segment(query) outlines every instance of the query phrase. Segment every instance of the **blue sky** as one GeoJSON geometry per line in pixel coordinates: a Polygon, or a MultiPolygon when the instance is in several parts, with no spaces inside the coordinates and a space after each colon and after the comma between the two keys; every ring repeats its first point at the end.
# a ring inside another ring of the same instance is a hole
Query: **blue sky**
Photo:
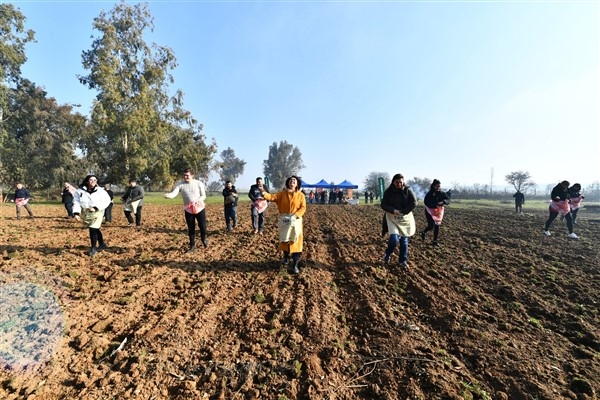
{"type": "MultiPolygon", "coordinates": [[[[515,170],[529,171],[536,182],[544,186],[564,179],[585,185],[600,180],[599,82],[599,6],[597,1],[542,2],[524,1],[467,2],[273,1],[236,2],[149,1],[149,9],[154,18],[155,30],[145,40],[173,48],[178,61],[173,88],[185,92],[185,106],[204,125],[206,137],[215,139],[220,151],[230,147],[247,163],[245,172],[236,183],[237,188],[248,188],[261,173],[271,143],[286,140],[301,150],[306,167],[300,173],[307,182],[349,180],[360,186],[371,171],[400,172],[406,177],[440,178],[443,187],[491,183],[500,188],[507,186],[503,176],[515,170]]],[[[78,82],[76,75],[87,73],[81,67],[81,53],[91,47],[93,18],[102,10],[111,11],[115,1],[13,1],[27,18],[27,27],[36,31],[37,43],[27,45],[28,62],[22,67],[22,75],[42,86],[61,103],[81,104],[82,112],[88,114],[94,94],[78,82]]]]}

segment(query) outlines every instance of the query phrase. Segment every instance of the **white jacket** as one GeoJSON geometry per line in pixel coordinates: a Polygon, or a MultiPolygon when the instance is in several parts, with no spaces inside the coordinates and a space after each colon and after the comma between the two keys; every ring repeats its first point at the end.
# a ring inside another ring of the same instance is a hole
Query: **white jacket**
{"type": "Polygon", "coordinates": [[[89,193],[85,188],[78,188],[75,193],[73,201],[73,214],[80,214],[82,209],[86,209],[94,207],[101,211],[105,210],[109,206],[111,202],[109,194],[101,187],[96,186],[93,192],[89,193]]]}

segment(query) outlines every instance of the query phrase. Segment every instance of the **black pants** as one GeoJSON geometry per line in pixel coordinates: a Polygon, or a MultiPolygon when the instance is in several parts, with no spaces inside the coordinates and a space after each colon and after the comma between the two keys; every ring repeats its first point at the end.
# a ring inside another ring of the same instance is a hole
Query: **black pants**
{"type": "Polygon", "coordinates": [[[515,202],[515,205],[516,213],[521,213],[522,211],[522,203],[515,202]]]}
{"type": "MultiPolygon", "coordinates": [[[[142,206],[138,206],[136,210],[135,217],[135,222],[137,226],[141,226],[142,210],[142,206]]],[[[131,215],[133,213],[130,211],[124,211],[126,217],[130,225],[134,222],[134,221],[131,215]]]]}
{"type": "MultiPolygon", "coordinates": [[[[556,212],[550,211],[548,220],[546,222],[545,226],[545,230],[548,231],[551,225],[556,218],[559,214],[560,213],[556,212]]],[[[573,233],[573,221],[571,213],[567,213],[565,216],[565,220],[566,220],[569,233],[573,233]]]]}
{"type": "Polygon", "coordinates": [[[440,225],[436,225],[434,221],[432,216],[426,211],[425,210],[425,214],[428,224],[428,225],[424,231],[422,233],[426,233],[432,230],[433,230],[433,239],[435,242],[438,238],[440,225]]]}
{"type": "Polygon", "coordinates": [[[103,245],[104,243],[103,236],[99,228],[89,228],[89,233],[90,237],[91,247],[94,248],[98,245],[97,244],[103,245]]]}
{"type": "Polygon", "coordinates": [[[105,209],[104,216],[106,222],[112,222],[112,213],[113,203],[110,203],[108,207],[105,209]]]}
{"type": "Polygon", "coordinates": [[[577,214],[579,209],[575,209],[571,210],[571,212],[573,223],[575,223],[577,218],[577,214]]]}
{"type": "Polygon", "coordinates": [[[65,208],[68,214],[68,217],[73,217],[73,203],[71,202],[66,202],[68,203],[64,203],[65,208]]]}
{"type": "Polygon", "coordinates": [[[195,246],[195,229],[196,221],[198,221],[198,225],[200,230],[201,240],[204,241],[206,237],[207,226],[205,208],[200,213],[196,214],[185,212],[185,216],[186,222],[188,229],[188,234],[190,243],[190,247],[195,246]]]}

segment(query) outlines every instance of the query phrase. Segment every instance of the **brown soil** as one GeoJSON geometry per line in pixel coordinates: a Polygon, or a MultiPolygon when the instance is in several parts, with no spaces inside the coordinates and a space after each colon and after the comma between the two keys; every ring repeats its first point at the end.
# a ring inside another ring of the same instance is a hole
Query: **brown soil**
{"type": "MultiPolygon", "coordinates": [[[[0,206],[0,303],[0,398],[5,399],[461,399],[593,399],[600,390],[600,250],[600,214],[582,212],[576,232],[582,237],[579,241],[568,240],[564,223],[556,220],[551,238],[543,236],[544,211],[518,216],[507,210],[464,210],[448,207],[441,231],[441,246],[433,247],[416,236],[411,239],[410,269],[400,272],[393,257],[390,267],[381,264],[386,241],[380,235],[381,210],[376,206],[310,206],[304,220],[306,242],[301,275],[292,277],[280,265],[274,208],[270,209],[266,235],[252,235],[247,205],[238,207],[241,223],[235,231],[227,235],[221,206],[208,206],[209,247],[186,255],[187,241],[182,206],[145,206],[143,228],[127,228],[119,206],[113,211],[116,222],[102,229],[110,249],[88,258],[88,234],[58,206],[32,205],[37,218],[15,220],[13,207],[0,206]]],[[[419,228],[425,225],[422,207],[415,212],[419,228]]]]}

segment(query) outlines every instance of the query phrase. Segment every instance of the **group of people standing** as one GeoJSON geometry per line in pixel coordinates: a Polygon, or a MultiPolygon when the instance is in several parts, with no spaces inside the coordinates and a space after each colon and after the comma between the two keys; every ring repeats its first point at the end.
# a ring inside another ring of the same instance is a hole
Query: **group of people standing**
{"type": "MultiPolygon", "coordinates": [[[[76,188],[68,182],[64,183],[61,199],[67,212],[67,217],[82,221],[89,231],[90,244],[91,246],[88,255],[92,256],[107,248],[101,230],[101,226],[104,221],[108,223],[112,223],[112,211],[114,200],[114,194],[109,183],[102,187],[98,186],[98,177],[92,174],[85,177],[80,185],[76,188]]],[[[135,226],[141,226],[143,199],[145,195],[143,188],[137,185],[136,179],[131,179],[125,193],[121,198],[124,204],[124,213],[130,227],[134,225],[134,220],[131,214],[135,214],[135,226]]]]}
{"type": "MultiPolygon", "coordinates": [[[[248,194],[251,201],[251,214],[253,234],[263,234],[266,212],[269,202],[276,203],[278,211],[279,250],[283,251],[283,263],[291,274],[300,273],[300,258],[303,251],[303,217],[306,211],[306,196],[301,190],[301,178],[292,175],[285,182],[285,187],[277,193],[271,194],[264,185],[261,177],[256,178],[256,183],[252,185],[248,194]]],[[[387,247],[384,253],[384,263],[388,264],[395,248],[399,246],[398,264],[402,268],[408,267],[409,249],[409,238],[417,232],[413,211],[418,203],[415,194],[406,184],[402,174],[395,174],[390,185],[382,195],[381,208],[385,211],[382,223],[382,235],[389,234],[387,247]]],[[[86,176],[77,189],[65,181],[62,197],[68,216],[83,221],[89,230],[90,246],[90,257],[107,248],[101,230],[102,221],[112,222],[113,193],[108,184],[103,188],[98,185],[98,178],[94,174],[86,176]]],[[[188,253],[196,250],[196,222],[199,228],[202,245],[208,248],[205,205],[206,191],[204,184],[195,178],[191,169],[185,169],[182,178],[170,193],[165,193],[163,197],[171,199],[182,193],[185,219],[188,228],[189,246],[188,253]]],[[[569,181],[562,181],[552,189],[548,220],[545,225],[545,235],[550,236],[550,226],[559,215],[566,220],[570,238],[577,239],[573,229],[583,197],[580,184],[569,185],[569,181]]],[[[419,233],[423,241],[429,232],[433,231],[432,245],[438,245],[438,237],[444,214],[444,208],[450,201],[448,193],[441,191],[441,181],[434,179],[424,199],[427,227],[419,233]]],[[[132,178],[128,187],[121,199],[124,203],[124,212],[130,226],[134,224],[133,213],[136,227],[141,225],[144,189],[132,178]]],[[[237,191],[231,181],[227,181],[223,190],[225,220],[227,232],[237,227],[237,206],[239,198],[237,191]]],[[[31,218],[33,214],[28,203],[30,193],[19,182],[15,195],[17,218],[21,218],[21,208],[25,207],[31,218]]],[[[518,191],[514,196],[517,208],[524,203],[524,195],[518,191]]]]}

